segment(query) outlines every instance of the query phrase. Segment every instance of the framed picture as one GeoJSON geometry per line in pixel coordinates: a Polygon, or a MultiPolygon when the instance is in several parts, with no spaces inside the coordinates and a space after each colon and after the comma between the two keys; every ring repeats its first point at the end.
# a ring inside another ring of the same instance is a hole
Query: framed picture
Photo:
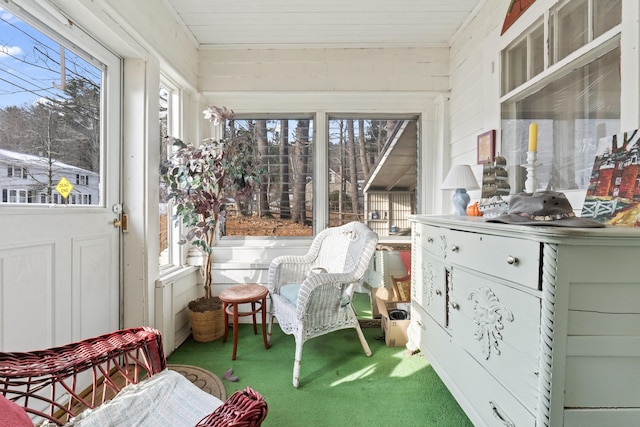
{"type": "Polygon", "coordinates": [[[495,137],[496,131],[492,130],[479,135],[477,139],[477,163],[481,164],[493,162],[495,158],[495,137]]]}
{"type": "Polygon", "coordinates": [[[592,219],[603,224],[640,227],[640,201],[636,197],[640,175],[640,167],[636,161],[637,153],[640,148],[640,129],[629,131],[600,138],[596,150],[596,154],[589,184],[580,216],[592,219]]]}
{"type": "Polygon", "coordinates": [[[399,277],[391,276],[395,293],[400,301],[411,301],[411,276],[399,277]]]}

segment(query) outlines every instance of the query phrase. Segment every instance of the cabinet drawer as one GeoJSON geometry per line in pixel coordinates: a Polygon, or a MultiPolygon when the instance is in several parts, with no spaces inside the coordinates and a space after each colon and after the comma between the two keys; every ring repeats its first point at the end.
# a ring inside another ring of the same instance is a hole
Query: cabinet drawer
{"type": "Polygon", "coordinates": [[[448,262],[496,276],[535,289],[539,289],[541,243],[537,242],[514,238],[486,235],[475,233],[452,230],[446,230],[446,252],[445,256],[448,262]]]}
{"type": "MultiPolygon", "coordinates": [[[[533,410],[536,406],[525,406],[520,402],[488,372],[481,367],[478,363],[462,350],[452,355],[442,355],[447,359],[446,364],[453,381],[460,390],[464,390],[465,396],[478,415],[487,426],[496,427],[514,426],[521,427],[528,426],[532,427],[536,426],[535,416],[526,408],[533,410]]],[[[475,425],[483,425],[479,422],[473,421],[475,425]]]]}
{"type": "Polygon", "coordinates": [[[540,298],[503,284],[494,282],[459,268],[454,268],[452,274],[452,285],[449,304],[449,325],[453,338],[482,366],[507,388],[527,407],[536,407],[538,393],[538,369],[540,310],[540,298]]]}
{"type": "MultiPolygon", "coordinates": [[[[421,335],[420,347],[436,371],[475,426],[507,427],[509,421],[518,427],[532,427],[536,425],[534,415],[474,359],[453,341],[450,336],[427,315],[418,308],[414,314],[412,310],[412,321],[416,321],[420,327],[421,335]]],[[[532,405],[531,410],[536,407],[532,405]]]]}
{"type": "MultiPolygon", "coordinates": [[[[411,322],[414,330],[419,334],[418,340],[418,345],[421,351],[425,351],[427,343],[427,323],[426,319],[428,316],[425,312],[422,307],[418,305],[412,300],[411,307],[411,322]]],[[[430,324],[434,324],[434,320],[430,319],[430,324]]]]}
{"type": "Polygon", "coordinates": [[[414,223],[413,242],[417,247],[425,251],[441,258],[444,257],[445,251],[446,250],[445,245],[446,241],[445,234],[447,230],[419,223],[414,223]]]}

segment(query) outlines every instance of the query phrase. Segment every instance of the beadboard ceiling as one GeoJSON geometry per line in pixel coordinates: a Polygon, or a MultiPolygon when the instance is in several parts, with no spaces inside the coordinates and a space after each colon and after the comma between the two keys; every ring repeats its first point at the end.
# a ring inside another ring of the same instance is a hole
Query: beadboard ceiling
{"type": "Polygon", "coordinates": [[[452,38],[478,5],[486,0],[169,0],[165,0],[192,35],[201,48],[274,48],[285,47],[324,48],[333,47],[356,48],[387,47],[422,47],[449,46],[452,38]]]}

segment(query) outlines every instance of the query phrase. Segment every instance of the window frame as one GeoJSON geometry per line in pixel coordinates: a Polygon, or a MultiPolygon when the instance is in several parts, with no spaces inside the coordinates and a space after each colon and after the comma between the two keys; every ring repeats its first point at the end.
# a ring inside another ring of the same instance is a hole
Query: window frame
{"type": "MultiPolygon", "coordinates": [[[[620,23],[593,39],[593,31],[589,30],[589,39],[586,44],[566,55],[561,60],[551,61],[550,57],[558,48],[552,48],[546,44],[544,48],[544,70],[534,76],[530,72],[533,66],[531,62],[532,54],[529,41],[534,33],[539,27],[541,18],[545,34],[542,40],[550,40],[550,31],[557,31],[557,22],[552,29],[549,24],[552,20],[556,21],[554,12],[566,7],[572,0],[567,0],[546,11],[542,17],[536,17],[524,31],[510,39],[505,38],[499,52],[501,67],[500,86],[502,90],[502,95],[499,99],[500,104],[514,97],[523,98],[535,92],[553,80],[558,79],[569,73],[574,69],[583,66],[612,49],[612,43],[620,43],[623,25],[620,23]],[[505,86],[504,53],[525,39],[527,40],[527,81],[508,91],[505,86]]],[[[593,18],[591,8],[589,8],[589,27],[593,26],[593,18]]]]}
{"type": "MultiPolygon", "coordinates": [[[[161,73],[160,80],[160,86],[167,90],[167,135],[183,139],[185,138],[182,131],[184,127],[182,123],[184,119],[183,115],[184,91],[180,89],[178,85],[165,75],[161,73]]],[[[174,210],[170,203],[168,203],[167,216],[167,244],[168,254],[166,263],[160,265],[160,257],[159,260],[159,270],[161,277],[183,266],[186,262],[189,246],[178,244],[182,230],[182,225],[175,226],[175,221],[171,220],[174,210]]],[[[170,156],[173,148],[170,145],[167,149],[167,155],[170,156]]],[[[167,141],[159,141],[164,145],[167,141]]]]}
{"type": "MultiPolygon", "coordinates": [[[[422,149],[424,139],[423,135],[425,110],[415,108],[398,111],[394,111],[385,105],[372,111],[369,106],[355,109],[344,112],[334,106],[325,110],[317,110],[310,113],[306,109],[291,113],[280,112],[289,110],[280,106],[274,108],[275,112],[251,112],[260,109],[250,106],[245,110],[238,108],[233,108],[238,118],[243,119],[250,118],[254,119],[279,117],[294,118],[311,118],[314,123],[314,140],[313,163],[314,177],[313,196],[314,200],[323,200],[323,203],[313,203],[313,215],[312,236],[293,237],[289,236],[225,236],[217,240],[216,246],[231,247],[242,241],[280,241],[289,239],[296,240],[310,240],[321,231],[329,227],[329,164],[328,160],[329,150],[329,122],[333,119],[356,119],[360,118],[373,119],[415,120],[418,131],[416,153],[418,165],[418,172],[416,178],[416,198],[414,205],[416,215],[425,211],[421,204],[425,203],[427,190],[423,192],[419,189],[425,187],[425,176],[421,174],[419,165],[424,163],[423,159],[427,152],[422,149]],[[380,113],[388,110],[388,113],[380,113]]],[[[392,236],[381,236],[381,241],[403,244],[410,244],[410,236],[392,236]]],[[[219,133],[220,129],[211,126],[209,131],[215,134],[219,133]]],[[[235,105],[231,100],[228,105],[235,105]]]]}
{"type": "MultiPolygon", "coordinates": [[[[2,8],[63,48],[97,69],[100,73],[99,122],[99,172],[94,172],[85,168],[88,174],[95,173],[98,179],[94,190],[98,200],[96,204],[77,205],[69,203],[54,190],[52,200],[46,203],[42,203],[38,193],[32,198],[28,192],[26,203],[0,203],[0,209],[26,209],[30,212],[55,208],[64,204],[64,208],[83,209],[90,211],[101,211],[119,201],[120,195],[117,200],[112,200],[106,187],[108,178],[107,157],[107,145],[108,135],[116,135],[120,133],[119,126],[119,120],[109,120],[113,109],[120,109],[120,105],[113,102],[116,92],[108,88],[113,86],[114,76],[118,74],[121,68],[120,59],[113,56],[113,52],[82,29],[79,33],[68,32],[66,17],[63,21],[51,19],[50,9],[43,5],[33,4],[20,5],[12,0],[8,0],[2,8]]],[[[14,178],[28,179],[29,173],[35,173],[33,167],[21,166],[23,177],[19,177],[14,174],[21,167],[13,165],[14,178]]],[[[69,171],[69,178],[73,178],[73,173],[69,171]]]]}
{"type": "MultiPolygon", "coordinates": [[[[312,180],[315,176],[316,164],[315,158],[317,151],[317,147],[318,141],[316,137],[317,132],[316,127],[316,115],[301,112],[295,113],[259,113],[253,114],[249,113],[235,114],[235,121],[258,120],[310,120],[312,131],[310,141],[311,145],[311,149],[307,156],[312,158],[312,180]]],[[[287,236],[222,236],[218,232],[218,241],[236,238],[244,238],[248,237],[257,238],[282,238],[287,236]]],[[[315,228],[315,219],[317,203],[313,203],[311,213],[312,228],[311,226],[312,236],[316,235],[315,228]]],[[[314,185],[312,189],[312,201],[317,200],[316,186],[314,185]]],[[[221,135],[225,132],[221,123],[219,131],[221,135]]],[[[291,187],[289,191],[290,196],[294,193],[291,187]]],[[[298,236],[303,238],[309,236],[298,236]]],[[[291,127],[288,129],[291,131],[291,127]]]]}
{"type": "MultiPolygon", "coordinates": [[[[447,100],[440,92],[422,91],[415,92],[410,91],[354,92],[345,91],[329,92],[291,92],[283,93],[275,90],[267,92],[254,92],[214,91],[202,93],[201,111],[208,105],[225,106],[232,109],[237,115],[250,114],[276,114],[297,112],[314,115],[316,142],[328,139],[328,117],[349,115],[368,116],[378,115],[384,112],[383,116],[404,115],[418,118],[417,124],[419,129],[417,153],[418,160],[416,204],[416,214],[438,213],[442,206],[448,206],[449,199],[440,189],[440,184],[446,173],[442,164],[450,161],[443,147],[448,143],[447,135],[439,130],[445,129],[447,116],[443,114],[447,100]],[[435,164],[437,166],[425,168],[420,165],[435,164]]],[[[260,245],[266,247],[285,245],[290,242],[294,245],[301,240],[310,241],[310,237],[230,237],[217,241],[217,247],[233,247],[241,244],[260,245]]],[[[328,207],[316,202],[314,206],[314,235],[327,228],[329,223],[328,207]]],[[[328,145],[316,143],[316,155],[314,169],[318,174],[328,174],[328,145]]],[[[315,180],[314,195],[316,200],[328,192],[328,179],[315,180]]],[[[393,242],[409,243],[410,239],[405,236],[388,236],[380,239],[381,243],[393,242]]],[[[201,139],[213,136],[214,126],[204,126],[201,139]]]]}
{"type": "MultiPolygon", "coordinates": [[[[588,41],[584,44],[555,62],[549,56],[557,54],[557,47],[548,46],[552,41],[545,45],[545,69],[518,86],[503,94],[499,99],[501,126],[504,120],[502,113],[504,104],[510,103],[514,105],[518,102],[538,92],[553,82],[558,81],[572,72],[593,62],[602,56],[618,48],[622,54],[621,40],[622,36],[622,21],[597,37],[593,38],[593,18],[591,4],[594,0],[588,0],[589,6],[589,18],[588,41]]],[[[545,40],[551,40],[549,32],[555,30],[557,35],[557,11],[567,7],[572,0],[568,0],[552,6],[543,13],[545,40]]],[[[505,52],[512,46],[529,37],[540,25],[540,16],[536,16],[526,30],[508,40],[502,40],[499,58],[503,61],[505,52]]],[[[571,204],[575,207],[581,206],[585,189],[572,190],[568,189],[559,189],[557,190],[576,194],[571,204]]],[[[501,73],[500,80],[500,88],[506,89],[505,75],[501,73]]],[[[530,70],[531,52],[527,51],[527,66],[530,70]]],[[[500,65],[501,72],[504,73],[504,64],[500,65]]],[[[556,36],[553,43],[559,43],[556,36]]],[[[505,151],[502,145],[500,151],[505,151]]],[[[501,140],[501,145],[505,144],[501,140]]],[[[622,116],[620,120],[622,125],[622,116]]]]}

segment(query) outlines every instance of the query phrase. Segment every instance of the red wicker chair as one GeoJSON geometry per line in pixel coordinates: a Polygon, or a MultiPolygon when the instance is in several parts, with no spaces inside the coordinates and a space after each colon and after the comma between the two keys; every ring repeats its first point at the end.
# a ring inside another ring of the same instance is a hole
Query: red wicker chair
{"type": "MultiPolygon", "coordinates": [[[[34,419],[62,425],[87,408],[94,408],[111,399],[126,385],[133,384],[162,371],[167,367],[160,332],[147,326],[122,330],[62,346],[40,351],[0,353],[0,394],[23,408],[34,419]]],[[[227,423],[210,424],[218,426],[258,426],[266,416],[267,404],[259,394],[247,387],[244,396],[230,398],[216,410],[218,418],[229,412],[235,413],[235,418],[225,416],[216,420],[231,420],[227,423]],[[256,407],[263,407],[260,416],[256,415],[256,407]]]]}
{"type": "Polygon", "coordinates": [[[225,404],[219,407],[211,414],[205,417],[198,423],[196,427],[216,426],[239,427],[255,427],[260,426],[267,415],[268,407],[266,402],[260,394],[248,387],[244,390],[234,392],[225,402],[225,404]]]}

